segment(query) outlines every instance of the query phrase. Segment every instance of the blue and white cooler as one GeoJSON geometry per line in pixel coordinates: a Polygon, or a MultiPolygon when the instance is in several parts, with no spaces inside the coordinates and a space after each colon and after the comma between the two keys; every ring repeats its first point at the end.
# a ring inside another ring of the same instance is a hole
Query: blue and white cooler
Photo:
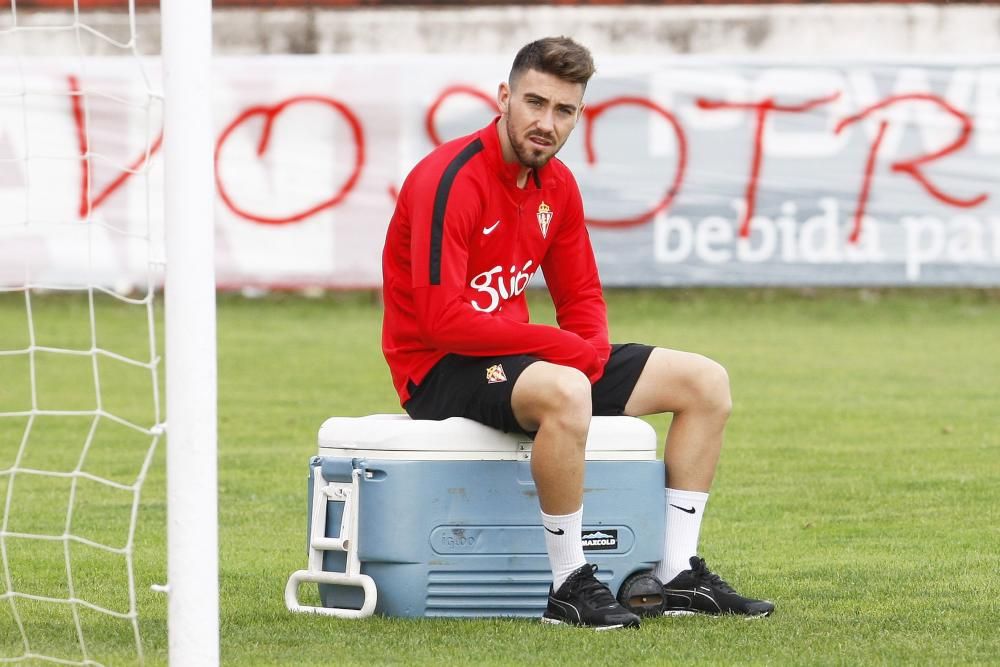
{"type": "MultiPolygon", "coordinates": [[[[332,417],[319,430],[319,451],[309,464],[308,568],[291,574],[284,596],[289,609],[354,619],[375,613],[405,617],[540,616],[546,605],[551,578],[536,492],[530,469],[531,439],[524,435],[506,434],[461,417],[438,421],[412,420],[404,415],[374,415],[357,418],[332,417]],[[300,584],[318,583],[321,606],[302,605],[297,598],[300,584]]],[[[583,542],[588,561],[599,565],[597,576],[615,592],[630,574],[651,568],[661,555],[664,532],[664,469],[656,457],[656,432],[642,420],[628,417],[593,417],[586,453],[583,542]]]]}

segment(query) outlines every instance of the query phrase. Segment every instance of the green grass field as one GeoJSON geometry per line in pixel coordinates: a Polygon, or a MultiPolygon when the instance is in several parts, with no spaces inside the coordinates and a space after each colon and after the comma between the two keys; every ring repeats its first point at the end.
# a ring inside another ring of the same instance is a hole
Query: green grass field
{"type": "MultiPolygon", "coordinates": [[[[608,295],[614,341],[638,340],[706,353],[729,368],[736,403],[702,533],[702,552],[711,566],[743,592],[771,598],[779,609],[767,620],[690,618],[649,620],[635,632],[599,633],[520,620],[342,620],[289,614],[282,603],[288,573],[305,566],[305,478],[319,424],[327,417],[399,410],[379,348],[380,309],[369,294],[344,294],[321,298],[219,298],[219,427],[222,653],[225,665],[418,664],[998,664],[1000,643],[1000,293],[978,291],[614,291],[608,295]]],[[[165,580],[163,443],[144,493],[136,555],[139,604],[146,664],[166,663],[166,601],[148,587],[165,580]]],[[[68,481],[42,483],[20,475],[9,495],[10,474],[0,474],[0,501],[12,504],[6,530],[59,534],[65,521],[68,481]]],[[[7,571],[0,573],[0,596],[11,579],[20,592],[66,595],[63,545],[6,538],[7,571]]],[[[70,609],[17,600],[33,650],[64,658],[81,657],[70,609]]],[[[79,300],[45,295],[34,300],[40,344],[89,346],[86,311],[79,300]]],[[[39,363],[39,402],[71,409],[94,407],[89,363],[39,363]]],[[[21,466],[74,464],[86,426],[78,419],[47,420],[34,433],[21,466]]],[[[73,525],[85,534],[120,542],[124,495],[81,488],[73,525]]],[[[127,623],[82,612],[91,658],[111,665],[135,664],[134,646],[127,623]]],[[[78,591],[110,605],[126,605],[119,561],[102,564],[83,548],[72,549],[78,591]]],[[[144,325],[134,309],[103,303],[98,316],[99,342],[114,350],[142,355],[144,325]]],[[[106,368],[106,392],[115,409],[138,420],[151,418],[148,382],[125,368],[106,368]]],[[[25,360],[0,356],[0,413],[25,405],[25,360]]],[[[26,346],[23,296],[1,295],[0,351],[26,346]]],[[[11,616],[11,600],[0,600],[0,660],[21,656],[25,648],[11,616]]],[[[12,466],[26,419],[0,418],[0,473],[12,466]]],[[[125,479],[136,466],[135,446],[120,454],[95,451],[93,464],[125,479]]],[[[537,319],[552,318],[542,296],[533,295],[537,319]]],[[[669,422],[662,417],[650,420],[662,438],[669,422]]],[[[107,441],[128,443],[124,434],[108,433],[107,441]]]]}

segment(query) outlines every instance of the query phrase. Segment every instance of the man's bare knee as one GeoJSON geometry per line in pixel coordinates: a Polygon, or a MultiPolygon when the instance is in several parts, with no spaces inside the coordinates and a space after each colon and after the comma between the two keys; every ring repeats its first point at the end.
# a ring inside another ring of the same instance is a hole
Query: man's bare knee
{"type": "Polygon", "coordinates": [[[715,361],[706,357],[698,355],[698,360],[695,365],[694,373],[690,380],[691,389],[696,403],[697,409],[715,414],[723,418],[728,418],[732,410],[732,400],[728,373],[722,365],[715,361]]]}
{"type": "Polygon", "coordinates": [[[582,422],[586,431],[592,411],[591,394],[591,385],[587,377],[581,372],[573,368],[565,367],[567,372],[560,373],[554,382],[551,390],[550,409],[552,415],[565,422],[566,427],[582,422]]]}
{"type": "Polygon", "coordinates": [[[512,397],[512,407],[519,422],[530,430],[537,430],[545,426],[553,426],[586,436],[591,414],[591,386],[587,376],[574,368],[539,362],[528,367],[517,380],[512,397]]]}

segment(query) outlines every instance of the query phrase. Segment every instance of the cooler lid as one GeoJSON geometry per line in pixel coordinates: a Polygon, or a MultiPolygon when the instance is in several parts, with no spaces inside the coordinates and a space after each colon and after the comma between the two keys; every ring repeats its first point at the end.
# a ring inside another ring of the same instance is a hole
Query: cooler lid
{"type": "MultiPolygon", "coordinates": [[[[471,420],[457,417],[439,421],[410,419],[406,414],[378,414],[361,417],[331,417],[324,422],[318,433],[319,456],[338,456],[400,459],[481,460],[528,460],[533,440],[525,434],[506,434],[471,420]]],[[[656,456],[656,434],[652,427],[640,419],[629,417],[593,417],[587,444],[587,460],[654,460],[656,456]]]]}

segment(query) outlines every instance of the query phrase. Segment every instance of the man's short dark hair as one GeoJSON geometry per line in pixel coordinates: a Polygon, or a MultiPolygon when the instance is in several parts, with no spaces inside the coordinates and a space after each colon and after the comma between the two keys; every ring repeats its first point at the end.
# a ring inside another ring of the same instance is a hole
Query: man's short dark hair
{"type": "Polygon", "coordinates": [[[534,70],[555,76],[565,81],[581,84],[585,87],[596,70],[589,50],[568,37],[561,36],[540,39],[525,45],[516,55],[508,79],[511,87],[520,75],[529,70],[534,70]]]}

